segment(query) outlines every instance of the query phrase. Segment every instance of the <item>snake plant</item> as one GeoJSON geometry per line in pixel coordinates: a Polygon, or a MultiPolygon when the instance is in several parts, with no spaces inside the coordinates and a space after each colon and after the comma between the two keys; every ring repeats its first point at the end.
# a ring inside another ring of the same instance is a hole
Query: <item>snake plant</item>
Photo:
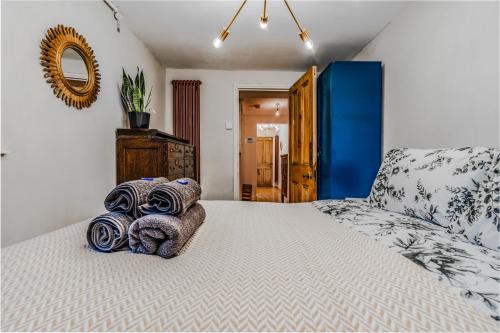
{"type": "Polygon", "coordinates": [[[145,81],[144,77],[143,70],[139,70],[139,67],[137,67],[137,72],[134,80],[132,80],[132,77],[126,73],[122,67],[123,74],[122,75],[121,98],[123,106],[128,112],[148,112],[151,99],[152,87],[150,90],[148,95],[146,97],[145,81]]]}

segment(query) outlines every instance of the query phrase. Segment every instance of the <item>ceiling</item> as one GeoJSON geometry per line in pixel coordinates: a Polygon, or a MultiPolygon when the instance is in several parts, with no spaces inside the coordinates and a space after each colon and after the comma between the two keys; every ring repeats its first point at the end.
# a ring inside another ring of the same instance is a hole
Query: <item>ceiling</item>
{"type": "Polygon", "coordinates": [[[333,59],[340,60],[349,59],[371,40],[402,10],[409,4],[405,1],[288,1],[303,27],[308,30],[314,43],[314,51],[306,50],[298,36],[298,31],[283,1],[268,1],[269,26],[266,32],[259,27],[259,19],[262,12],[263,1],[249,1],[231,28],[229,36],[220,49],[213,48],[212,42],[223,26],[227,24],[240,5],[240,1],[115,1],[114,4],[118,6],[126,23],[162,63],[165,67],[180,68],[278,70],[303,70],[312,65],[324,66],[333,59]]]}
{"type": "Polygon", "coordinates": [[[239,95],[242,107],[242,114],[246,116],[275,116],[276,110],[276,103],[279,103],[279,107],[280,115],[284,116],[288,116],[288,91],[240,91],[240,95],[239,95]]]}
{"type": "Polygon", "coordinates": [[[276,98],[248,98],[243,101],[242,114],[246,116],[248,115],[261,116],[274,116],[276,112],[276,103],[279,103],[279,107],[280,115],[287,116],[288,114],[288,99],[276,98]]]}

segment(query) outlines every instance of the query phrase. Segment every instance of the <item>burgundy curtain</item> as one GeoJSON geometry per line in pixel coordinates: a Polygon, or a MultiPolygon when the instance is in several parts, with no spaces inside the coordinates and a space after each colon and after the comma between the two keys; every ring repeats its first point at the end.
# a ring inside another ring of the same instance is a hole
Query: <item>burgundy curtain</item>
{"type": "Polygon", "coordinates": [[[195,80],[172,80],[173,90],[173,123],[174,135],[186,139],[195,146],[195,177],[198,182],[200,181],[200,89],[201,81],[195,80]]]}

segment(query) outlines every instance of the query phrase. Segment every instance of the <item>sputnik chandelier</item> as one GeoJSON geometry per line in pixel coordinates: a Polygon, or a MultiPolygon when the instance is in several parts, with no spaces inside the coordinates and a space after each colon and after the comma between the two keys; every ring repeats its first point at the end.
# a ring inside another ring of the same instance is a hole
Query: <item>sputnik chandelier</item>
{"type": "MultiPolygon", "coordinates": [[[[248,0],[244,0],[235,14],[228,24],[228,25],[223,27],[217,38],[214,39],[213,44],[215,48],[220,48],[225,40],[228,36],[230,32],[229,30],[248,0]]],[[[311,39],[307,30],[302,27],[293,12],[287,0],[282,0],[286,6],[299,30],[299,36],[302,41],[307,49],[312,50],[313,48],[313,44],[311,39]]],[[[268,25],[267,4],[266,0],[264,1],[263,13],[260,18],[260,27],[265,30],[268,25]]]]}

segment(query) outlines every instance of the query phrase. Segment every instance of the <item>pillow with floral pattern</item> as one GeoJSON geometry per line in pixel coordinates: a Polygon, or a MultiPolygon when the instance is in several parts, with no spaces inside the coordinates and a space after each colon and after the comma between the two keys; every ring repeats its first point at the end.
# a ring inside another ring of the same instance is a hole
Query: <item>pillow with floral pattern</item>
{"type": "Polygon", "coordinates": [[[497,154],[495,163],[492,172],[487,173],[487,178],[483,181],[480,187],[479,192],[476,197],[484,206],[481,216],[478,221],[465,230],[464,234],[472,243],[486,247],[495,250],[500,251],[500,154],[497,154]]]}
{"type": "Polygon", "coordinates": [[[489,180],[494,169],[499,152],[497,149],[477,147],[472,149],[468,147],[457,149],[412,149],[404,148],[391,150],[385,156],[374,183],[368,200],[372,206],[420,218],[445,227],[451,233],[464,233],[467,229],[470,233],[469,239],[475,230],[470,228],[479,222],[483,223],[488,207],[488,202],[480,197],[490,182],[489,180]]]}

